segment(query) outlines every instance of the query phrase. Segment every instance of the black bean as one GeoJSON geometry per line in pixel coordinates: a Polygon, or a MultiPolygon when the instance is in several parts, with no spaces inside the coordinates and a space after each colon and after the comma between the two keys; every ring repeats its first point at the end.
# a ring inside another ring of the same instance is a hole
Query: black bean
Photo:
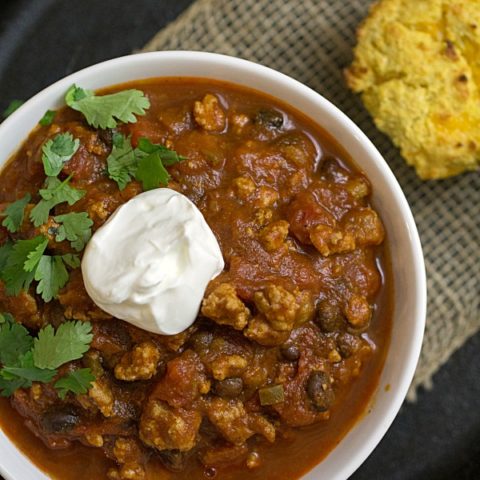
{"type": "Polygon", "coordinates": [[[289,131],[282,135],[275,140],[275,145],[280,147],[293,146],[297,146],[303,150],[305,143],[305,139],[302,135],[295,131],[289,131]]]}
{"type": "Polygon", "coordinates": [[[237,376],[233,378],[229,378],[219,381],[215,382],[214,388],[215,394],[221,397],[233,398],[238,396],[242,393],[243,387],[243,380],[237,376]]]}
{"type": "Polygon", "coordinates": [[[291,344],[285,344],[281,346],[280,350],[282,355],[286,360],[290,361],[294,361],[298,360],[300,356],[300,352],[299,348],[295,345],[291,344]]]}
{"type": "Polygon", "coordinates": [[[306,388],[307,393],[314,406],[318,411],[323,412],[328,410],[334,402],[335,396],[328,376],[325,372],[317,371],[313,371],[310,375],[307,381],[306,388]]]}
{"type": "Polygon", "coordinates": [[[207,478],[215,478],[217,475],[217,470],[213,467],[206,467],[204,471],[204,476],[207,478]]]}
{"type": "MultiPolygon", "coordinates": [[[[120,418],[127,423],[131,421],[138,420],[142,412],[141,405],[134,402],[124,400],[120,397],[115,399],[114,406],[114,413],[116,417],[120,418]]],[[[136,388],[137,388],[134,383],[133,383],[123,388],[128,397],[136,388]]]]}
{"type": "Polygon", "coordinates": [[[361,344],[361,340],[356,336],[349,333],[343,333],[337,337],[337,347],[339,351],[343,358],[348,358],[353,354],[360,348],[361,344]]]}
{"type": "Polygon", "coordinates": [[[256,124],[260,125],[269,129],[280,129],[283,125],[284,120],[282,113],[276,110],[272,109],[263,109],[256,113],[255,120],[254,120],[256,124]]]}
{"type": "Polygon", "coordinates": [[[58,328],[62,324],[65,322],[64,308],[57,302],[52,302],[45,304],[42,308],[42,318],[48,318],[48,323],[52,325],[54,328],[58,328]]]}
{"type": "Polygon", "coordinates": [[[173,472],[180,472],[184,470],[186,462],[186,457],[185,453],[181,452],[178,450],[163,450],[158,453],[160,459],[163,465],[169,470],[173,472]]]}
{"type": "Polygon", "coordinates": [[[320,175],[329,181],[336,183],[345,183],[349,178],[348,173],[339,163],[335,158],[331,157],[327,157],[322,159],[320,163],[318,168],[320,175]]]}
{"type": "Polygon", "coordinates": [[[315,318],[315,321],[322,330],[327,333],[344,330],[345,326],[345,319],[342,311],[339,305],[335,303],[328,300],[322,300],[318,306],[315,318]]]}
{"type": "Polygon", "coordinates": [[[98,130],[98,135],[101,140],[108,146],[111,146],[113,142],[113,133],[114,133],[112,129],[102,129],[98,130]]]}
{"type": "MultiPolygon", "coordinates": [[[[97,322],[97,326],[99,334],[106,338],[111,346],[110,348],[116,347],[115,349],[122,352],[130,350],[132,347],[132,342],[131,337],[127,328],[124,321],[116,320],[110,320],[106,322],[97,322]]],[[[100,350],[102,348],[97,348],[100,350]]]]}
{"type": "Polygon", "coordinates": [[[157,366],[157,372],[156,376],[159,378],[163,377],[166,372],[166,369],[167,365],[165,361],[160,361],[160,362],[157,366]]]}
{"type": "Polygon", "coordinates": [[[48,433],[65,433],[71,430],[81,422],[81,417],[79,411],[71,405],[65,405],[67,406],[57,407],[44,413],[41,419],[41,427],[48,433]]]}
{"type": "Polygon", "coordinates": [[[195,351],[199,352],[208,348],[211,343],[213,339],[213,335],[212,332],[204,331],[198,331],[191,337],[190,341],[191,345],[195,351]]]}

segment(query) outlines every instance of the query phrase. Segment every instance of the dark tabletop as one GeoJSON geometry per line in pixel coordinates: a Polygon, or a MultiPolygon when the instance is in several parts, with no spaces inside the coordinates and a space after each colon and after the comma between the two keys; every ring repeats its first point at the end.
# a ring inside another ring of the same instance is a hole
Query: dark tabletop
{"type": "MultiPolygon", "coordinates": [[[[175,18],[190,4],[192,0],[0,0],[0,111],[4,110],[12,99],[26,99],[60,78],[79,69],[106,59],[130,53],[144,44],[160,29],[175,18]]],[[[352,480],[421,480],[480,479],[480,334],[476,334],[434,377],[434,388],[430,391],[420,390],[416,404],[404,404],[400,413],[385,437],[375,451],[353,476],[352,480]]]]}

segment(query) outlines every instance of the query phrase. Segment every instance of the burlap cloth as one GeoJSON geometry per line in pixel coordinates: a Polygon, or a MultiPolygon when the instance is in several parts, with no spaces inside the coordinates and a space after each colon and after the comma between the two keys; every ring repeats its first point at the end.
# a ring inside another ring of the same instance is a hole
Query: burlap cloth
{"type": "Polygon", "coordinates": [[[480,175],[476,172],[441,181],[422,182],[416,176],[413,170],[407,166],[389,140],[376,129],[359,99],[346,88],[341,70],[351,62],[356,29],[360,21],[366,16],[371,0],[197,0],[183,15],[156,35],[145,47],[144,51],[163,50],[199,50],[217,52],[240,57],[264,64],[292,76],[324,95],[357,123],[375,144],[392,168],[403,189],[412,208],[419,230],[425,255],[428,281],[428,309],[426,334],[420,361],[408,397],[414,399],[417,386],[430,387],[433,374],[466,339],[480,328],[479,300],[480,296],[480,175]]]}

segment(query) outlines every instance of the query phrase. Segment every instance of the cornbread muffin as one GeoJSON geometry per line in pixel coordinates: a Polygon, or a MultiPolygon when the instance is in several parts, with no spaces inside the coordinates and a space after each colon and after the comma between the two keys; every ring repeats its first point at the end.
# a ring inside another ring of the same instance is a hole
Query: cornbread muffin
{"type": "Polygon", "coordinates": [[[477,169],[480,162],[480,19],[480,0],[382,0],[373,6],[369,15],[358,31],[358,42],[353,63],[346,71],[347,82],[352,90],[361,93],[365,105],[373,117],[378,128],[390,136],[408,163],[414,166],[421,179],[438,179],[477,169]]]}

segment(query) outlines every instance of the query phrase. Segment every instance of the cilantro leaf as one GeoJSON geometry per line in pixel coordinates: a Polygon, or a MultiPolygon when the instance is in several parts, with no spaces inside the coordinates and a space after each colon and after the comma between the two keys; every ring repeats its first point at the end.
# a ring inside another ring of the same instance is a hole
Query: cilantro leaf
{"type": "Polygon", "coordinates": [[[63,400],[68,392],[72,392],[76,394],[85,394],[91,386],[91,383],[95,380],[95,376],[91,372],[90,368],[84,368],[69,373],[57,381],[54,385],[58,392],[59,397],[63,400]]]}
{"type": "Polygon", "coordinates": [[[23,269],[27,272],[31,272],[35,270],[41,259],[45,250],[48,245],[48,239],[43,236],[44,240],[40,243],[27,255],[27,259],[24,264],[23,269]]]}
{"type": "Polygon", "coordinates": [[[54,219],[57,223],[61,224],[57,231],[55,239],[58,242],[66,240],[70,241],[73,248],[77,251],[81,251],[90,238],[91,236],[91,229],[93,222],[85,211],[78,213],[74,212],[62,215],[55,216],[54,219]]]}
{"type": "MultiPolygon", "coordinates": [[[[7,240],[7,242],[0,246],[0,272],[2,272],[4,269],[7,263],[9,257],[11,253],[13,247],[13,243],[9,240],[7,240]]],[[[0,279],[1,277],[1,273],[0,274],[0,279]]]]}
{"type": "Polygon", "coordinates": [[[7,207],[3,213],[7,217],[2,221],[2,226],[6,227],[9,232],[14,233],[18,231],[23,222],[24,216],[24,212],[26,205],[31,201],[31,196],[28,192],[23,198],[16,201],[12,203],[7,207]]]}
{"type": "Polygon", "coordinates": [[[0,245],[0,279],[2,279],[2,274],[1,272],[3,272],[6,266],[9,257],[10,257],[13,247],[14,243],[8,240],[6,243],[1,246],[0,245]]]}
{"type": "Polygon", "coordinates": [[[25,354],[18,356],[18,366],[4,366],[0,372],[1,377],[6,380],[13,380],[22,379],[24,383],[23,387],[31,386],[31,382],[36,381],[46,383],[50,382],[57,373],[57,370],[39,368],[34,365],[34,361],[32,351],[25,352],[25,354]]]}
{"type": "Polygon", "coordinates": [[[113,145],[112,150],[107,159],[107,166],[109,177],[110,178],[117,182],[120,190],[123,190],[135,174],[137,167],[137,161],[131,144],[130,137],[126,137],[118,132],[113,135],[113,145]]]}
{"type": "Polygon", "coordinates": [[[11,323],[9,322],[0,324],[0,362],[2,365],[17,366],[18,357],[28,352],[33,347],[33,339],[26,328],[17,323],[11,323]]]}
{"type": "Polygon", "coordinates": [[[149,190],[157,188],[160,186],[167,186],[171,177],[165,167],[173,165],[185,159],[174,151],[169,149],[165,146],[151,143],[147,138],[140,138],[138,144],[138,148],[134,150],[138,163],[138,167],[136,173],[136,179],[142,182],[143,190],[149,190]]]}
{"type": "MultiPolygon", "coordinates": [[[[11,396],[18,388],[28,388],[35,382],[49,383],[57,374],[57,368],[66,363],[79,358],[88,350],[93,337],[91,324],[79,322],[65,322],[55,332],[52,326],[48,325],[40,330],[36,339],[31,336],[26,328],[15,322],[11,314],[0,314],[4,321],[0,323],[0,396],[11,396]]],[[[59,396],[63,399],[69,391],[76,393],[85,393],[95,379],[90,369],[86,368],[69,373],[56,382],[55,386],[59,391],[59,396]]]]}
{"type": "Polygon", "coordinates": [[[0,264],[4,263],[1,270],[0,279],[5,282],[6,290],[9,295],[18,295],[22,289],[27,291],[33,279],[39,282],[37,286],[36,291],[46,303],[53,299],[67,282],[69,277],[65,264],[73,268],[78,267],[80,262],[76,255],[68,254],[61,256],[43,255],[48,245],[48,240],[43,234],[28,240],[20,240],[13,244],[6,244],[0,248],[0,257],[6,256],[4,260],[0,258],[0,264]]]}
{"type": "Polygon", "coordinates": [[[48,126],[52,124],[57,112],[52,110],[47,110],[41,119],[40,118],[39,124],[42,126],[48,126]]]}
{"type": "Polygon", "coordinates": [[[55,370],[50,370],[40,369],[34,366],[32,351],[29,351],[24,354],[18,355],[15,366],[4,366],[0,371],[0,395],[5,396],[10,396],[19,388],[27,388],[31,386],[33,381],[36,381],[46,383],[50,382],[57,373],[55,370]]]}
{"type": "Polygon", "coordinates": [[[72,254],[65,254],[61,256],[64,263],[68,266],[75,269],[79,267],[80,265],[80,260],[78,255],[72,254]]]}
{"type": "Polygon", "coordinates": [[[39,282],[36,289],[37,294],[41,294],[42,298],[45,302],[49,302],[58,295],[59,290],[67,283],[69,276],[61,256],[55,256],[43,255],[41,258],[35,271],[35,280],[39,282]]]}
{"type": "Polygon", "coordinates": [[[54,206],[51,201],[40,200],[40,202],[31,210],[30,215],[30,219],[36,227],[37,227],[47,222],[50,210],[54,206]]]}
{"type": "Polygon", "coordinates": [[[125,123],[135,123],[137,120],[135,115],[144,115],[146,109],[150,108],[150,102],[145,96],[143,92],[135,89],[121,91],[113,94],[98,96],[92,91],[80,88],[73,84],[66,93],[65,100],[69,107],[82,113],[85,117],[88,124],[97,128],[116,128],[118,120],[125,123]]]}
{"type": "Polygon", "coordinates": [[[85,195],[86,192],[82,190],[78,190],[70,186],[69,183],[71,176],[70,176],[62,182],[57,178],[46,178],[45,186],[48,188],[39,190],[40,195],[45,201],[59,200],[56,204],[66,202],[71,206],[85,195]]]}
{"type": "MultiPolygon", "coordinates": [[[[2,312],[4,313],[0,313],[0,325],[5,324],[12,324],[14,323],[14,319],[12,315],[11,314],[7,312],[2,312]]],[[[1,363],[1,359],[0,361],[1,363]]]]}
{"type": "Polygon", "coordinates": [[[92,331],[92,327],[89,322],[71,321],[61,324],[55,332],[52,326],[48,325],[39,331],[38,338],[34,340],[33,357],[35,366],[39,368],[50,369],[55,369],[63,364],[73,360],[81,358],[88,349],[93,338],[92,331]]]}
{"type": "MultiPolygon", "coordinates": [[[[7,397],[11,396],[17,389],[22,388],[28,386],[28,382],[22,379],[10,380],[5,379],[0,375],[0,396],[7,397]]],[[[0,370],[0,374],[1,373],[2,370],[0,370]]]]}
{"type": "Polygon", "coordinates": [[[7,118],[9,116],[15,111],[22,105],[23,105],[24,101],[16,99],[11,101],[11,102],[8,106],[3,112],[2,114],[3,118],[7,118]]]}
{"type": "Polygon", "coordinates": [[[145,138],[140,138],[137,149],[133,149],[131,144],[130,137],[126,137],[122,134],[116,133],[113,138],[113,144],[112,151],[107,159],[108,171],[109,177],[117,182],[120,190],[123,190],[133,177],[142,182],[144,190],[148,190],[168,185],[170,177],[165,167],[173,165],[185,159],[175,152],[162,145],[154,144],[145,138]]]}
{"type": "Polygon", "coordinates": [[[165,186],[169,183],[170,176],[163,164],[158,152],[144,155],[139,159],[137,171],[135,176],[137,180],[142,182],[142,186],[145,191],[157,188],[161,185],[165,186]]]}
{"type": "Polygon", "coordinates": [[[27,291],[35,275],[34,270],[37,264],[40,260],[40,252],[46,248],[48,241],[44,236],[40,235],[31,239],[18,241],[10,248],[6,262],[4,267],[0,273],[0,278],[5,282],[6,290],[9,295],[18,295],[22,289],[27,291]]]}
{"type": "MultiPolygon", "coordinates": [[[[22,289],[27,290],[34,279],[39,282],[37,286],[36,291],[45,302],[49,302],[58,295],[59,290],[67,283],[69,275],[65,265],[76,268],[81,264],[77,255],[70,254],[55,256],[43,255],[48,245],[48,240],[43,234],[31,239],[18,241],[13,244],[8,243],[0,247],[0,279],[4,281],[8,295],[18,295],[22,289]]],[[[75,242],[83,242],[84,236],[75,242]]]]}
{"type": "Polygon", "coordinates": [[[80,141],[73,138],[72,134],[68,133],[57,134],[53,139],[48,140],[42,147],[42,160],[44,167],[45,174],[48,176],[55,177],[60,173],[65,163],[68,162],[77,151],[80,145],[80,141]]]}
{"type": "Polygon", "coordinates": [[[30,214],[30,218],[36,228],[47,221],[50,210],[57,205],[66,202],[71,206],[79,200],[85,195],[86,191],[76,189],[70,186],[69,183],[71,176],[70,176],[62,182],[57,177],[47,177],[45,183],[46,188],[40,189],[39,193],[42,199],[32,210],[30,214]]]}
{"type": "Polygon", "coordinates": [[[151,141],[144,137],[142,137],[138,139],[138,146],[137,148],[145,153],[154,153],[160,145],[156,144],[153,144],[151,141]]]}
{"type": "Polygon", "coordinates": [[[1,279],[5,282],[6,290],[7,294],[11,296],[16,296],[23,290],[27,291],[29,288],[34,276],[34,272],[27,272],[20,270],[22,266],[18,264],[14,265],[10,265],[8,270],[1,272],[1,279]]]}
{"type": "Polygon", "coordinates": [[[138,155],[138,151],[151,154],[152,153],[159,152],[163,165],[167,166],[171,166],[182,161],[187,159],[176,152],[168,148],[163,145],[151,143],[147,138],[143,137],[138,140],[138,144],[137,153],[138,155]]]}

